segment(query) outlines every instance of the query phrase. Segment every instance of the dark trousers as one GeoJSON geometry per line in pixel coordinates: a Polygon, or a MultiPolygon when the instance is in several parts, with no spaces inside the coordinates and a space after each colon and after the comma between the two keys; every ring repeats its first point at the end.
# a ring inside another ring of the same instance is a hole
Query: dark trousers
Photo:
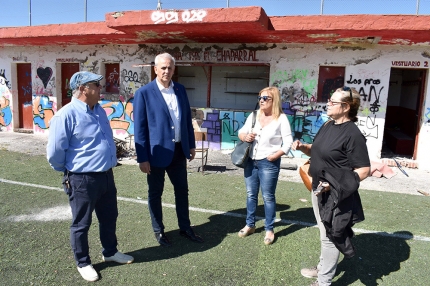
{"type": "Polygon", "coordinates": [[[88,232],[92,222],[92,213],[94,209],[99,222],[99,236],[103,248],[102,252],[103,256],[108,257],[114,255],[117,251],[116,224],[118,215],[117,202],[117,190],[114,181],[113,172],[111,168],[109,171],[97,173],[73,173],[69,172],[68,176],[70,185],[70,188],[65,188],[66,193],[69,195],[69,201],[72,212],[72,223],[70,229],[70,241],[76,262],[79,267],[83,267],[92,264],[89,255],[88,232]]]}
{"type": "Polygon", "coordinates": [[[163,232],[164,230],[162,207],[162,202],[161,198],[164,190],[165,174],[167,172],[169,178],[174,188],[175,201],[179,230],[188,230],[190,227],[189,211],[188,188],[186,162],[186,158],[182,150],[181,144],[176,142],[173,160],[168,167],[155,167],[151,166],[151,173],[147,175],[148,191],[148,203],[152,225],[154,232],[163,232]]]}

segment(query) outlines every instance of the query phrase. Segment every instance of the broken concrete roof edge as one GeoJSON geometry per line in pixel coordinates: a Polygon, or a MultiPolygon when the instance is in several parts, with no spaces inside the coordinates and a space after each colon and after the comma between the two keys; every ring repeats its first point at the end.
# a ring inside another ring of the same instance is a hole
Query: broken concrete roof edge
{"type": "Polygon", "coordinates": [[[160,42],[161,38],[169,39],[169,43],[177,41],[177,43],[186,42],[232,42],[228,37],[241,40],[240,42],[252,43],[272,39],[279,43],[309,42],[308,35],[335,35],[340,38],[362,37],[364,32],[370,37],[383,37],[387,43],[395,42],[394,33],[408,34],[410,37],[403,39],[410,44],[430,42],[430,36],[425,35],[430,29],[429,25],[430,15],[343,15],[267,16],[263,8],[254,6],[250,7],[172,10],[144,10],[113,12],[105,14],[105,21],[18,27],[8,27],[0,28],[0,38],[2,46],[11,45],[28,45],[34,38],[34,43],[43,44],[43,39],[49,39],[45,45],[71,42],[81,45],[87,44],[88,36],[94,36],[90,44],[105,43],[112,39],[112,43],[133,44],[140,42],[145,43],[155,43],[160,42]],[[97,38],[104,38],[98,42],[97,38]]]}

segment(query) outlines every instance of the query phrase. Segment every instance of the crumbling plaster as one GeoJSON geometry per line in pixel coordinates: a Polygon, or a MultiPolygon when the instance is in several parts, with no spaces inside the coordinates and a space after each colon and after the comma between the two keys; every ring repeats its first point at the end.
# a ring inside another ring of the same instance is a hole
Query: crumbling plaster
{"type": "MultiPolygon", "coordinates": [[[[103,63],[119,62],[121,70],[137,72],[139,78],[137,82],[125,84],[123,74],[119,99],[124,103],[131,98],[138,88],[148,83],[150,79],[151,69],[150,65],[137,67],[135,65],[151,63],[156,54],[164,51],[173,52],[194,52],[215,51],[219,49],[228,49],[232,50],[245,49],[256,51],[257,57],[256,63],[270,63],[270,85],[275,83],[281,88],[295,84],[299,87],[305,89],[312,97],[317,93],[318,73],[320,65],[339,66],[345,66],[345,82],[352,81],[346,85],[354,87],[358,90],[362,89],[367,92],[372,85],[377,93],[370,101],[363,101],[361,105],[359,127],[367,139],[370,156],[376,160],[380,155],[389,85],[390,70],[394,61],[409,61],[424,62],[430,58],[430,51],[427,47],[415,46],[347,45],[275,44],[206,44],[188,43],[190,44],[152,45],[107,45],[81,46],[5,47],[0,48],[0,68],[11,82],[12,101],[13,111],[18,109],[16,101],[17,90],[14,67],[18,63],[32,63],[32,91],[34,96],[45,94],[55,105],[61,97],[58,88],[60,73],[58,64],[62,62],[78,62],[82,70],[101,72],[103,63]],[[36,73],[37,67],[49,67],[53,69],[53,77],[45,89],[36,73]]],[[[425,151],[429,138],[423,135],[418,142],[418,160],[420,168],[430,169],[430,155],[425,151]]],[[[421,128],[421,134],[429,134],[430,128],[428,110],[430,110],[429,98],[430,94],[426,87],[421,128]]],[[[312,108],[323,110],[325,102],[313,104],[312,108]]],[[[185,56],[181,61],[188,62],[185,56]]],[[[427,68],[422,65],[418,68],[427,68]]],[[[39,132],[48,132],[38,129],[39,132]]]]}

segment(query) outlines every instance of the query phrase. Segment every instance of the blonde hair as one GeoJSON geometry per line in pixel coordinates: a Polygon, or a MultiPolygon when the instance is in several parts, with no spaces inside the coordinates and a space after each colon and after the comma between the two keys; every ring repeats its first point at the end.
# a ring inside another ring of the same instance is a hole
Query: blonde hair
{"type": "Polygon", "coordinates": [[[279,89],[276,87],[266,87],[259,92],[259,95],[260,97],[263,92],[267,92],[272,98],[272,115],[274,119],[278,119],[283,112],[282,107],[281,97],[279,89]]]}

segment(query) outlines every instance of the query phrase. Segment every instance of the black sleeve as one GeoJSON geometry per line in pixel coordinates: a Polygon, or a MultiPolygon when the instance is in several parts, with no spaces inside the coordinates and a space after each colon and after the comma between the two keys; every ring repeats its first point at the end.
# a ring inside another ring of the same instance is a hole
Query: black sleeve
{"type": "Polygon", "coordinates": [[[353,169],[364,167],[370,167],[370,161],[366,143],[366,139],[355,125],[356,130],[352,130],[351,135],[349,139],[346,144],[347,155],[348,157],[348,161],[353,169]]]}

